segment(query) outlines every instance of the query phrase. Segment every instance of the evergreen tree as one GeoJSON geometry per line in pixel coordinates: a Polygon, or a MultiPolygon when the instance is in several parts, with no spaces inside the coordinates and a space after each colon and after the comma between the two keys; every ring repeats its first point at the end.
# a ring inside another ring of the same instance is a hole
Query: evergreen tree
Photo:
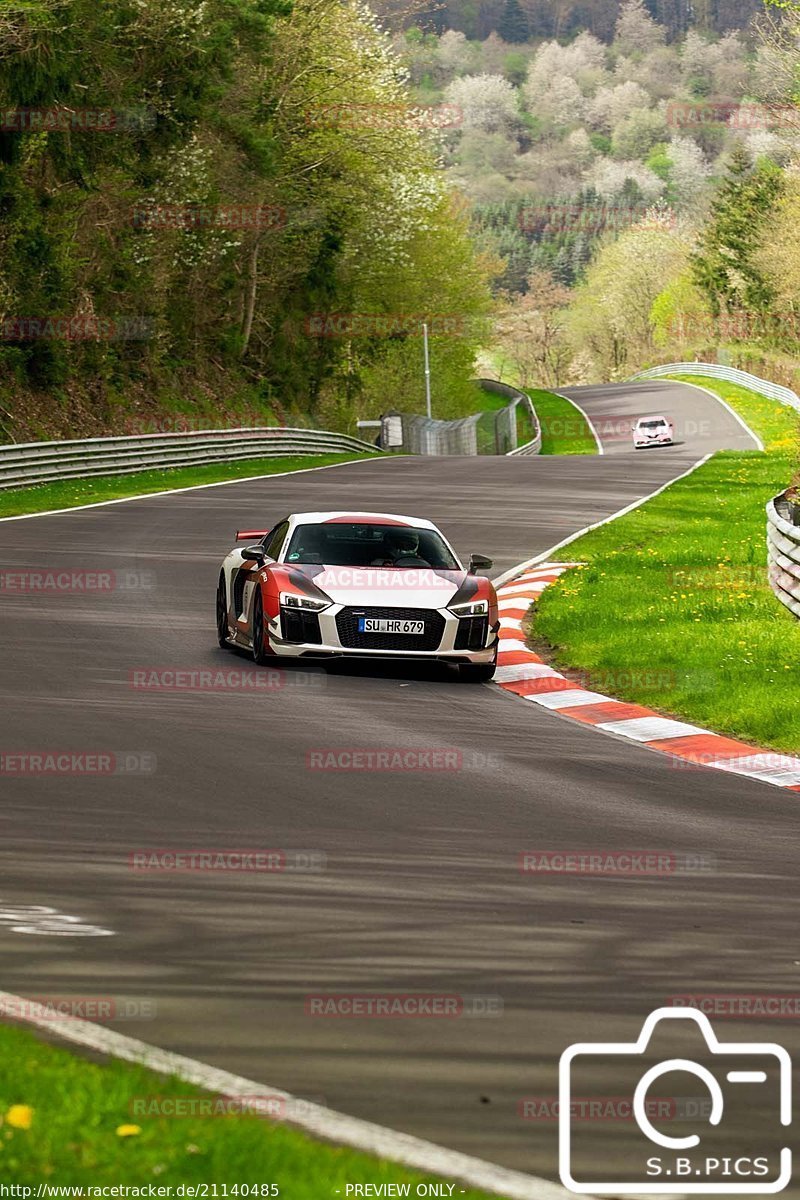
{"type": "Polygon", "coordinates": [[[705,291],[715,315],[724,309],[742,308],[763,311],[772,298],[771,288],[753,260],[763,222],[782,187],[780,169],[768,163],[755,167],[748,151],[740,144],[732,154],[727,174],[712,204],[710,218],[701,235],[698,249],[691,262],[696,283],[705,291]]]}
{"type": "Polygon", "coordinates": [[[764,220],[781,191],[781,170],[767,162],[756,168],[744,145],[737,145],[730,160],[727,177],[722,183],[711,206],[710,219],[700,236],[698,250],[691,259],[694,279],[707,295],[714,315],[733,308],[762,311],[772,298],[770,286],[753,261],[764,220]]]}
{"type": "Polygon", "coordinates": [[[512,44],[519,44],[525,42],[529,35],[529,28],[527,19],[518,0],[506,0],[504,10],[498,25],[498,33],[503,40],[512,44]]]}

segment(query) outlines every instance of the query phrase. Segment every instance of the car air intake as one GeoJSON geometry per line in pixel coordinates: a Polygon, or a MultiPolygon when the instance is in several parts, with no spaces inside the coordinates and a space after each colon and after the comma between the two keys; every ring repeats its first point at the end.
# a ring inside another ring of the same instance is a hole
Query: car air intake
{"type": "Polygon", "coordinates": [[[320,644],[322,640],[318,613],[294,609],[281,608],[281,629],[282,637],[286,642],[320,644]]]}
{"type": "Polygon", "coordinates": [[[484,616],[459,618],[459,623],[453,649],[460,650],[479,650],[485,648],[488,625],[488,618],[484,616]]]}
{"type": "Polygon", "coordinates": [[[424,652],[438,650],[445,627],[445,618],[435,610],[382,607],[351,608],[345,607],[337,614],[336,621],[339,640],[343,647],[362,650],[424,652]],[[365,633],[359,631],[358,624],[361,618],[369,618],[406,621],[425,621],[423,634],[365,633]]]}

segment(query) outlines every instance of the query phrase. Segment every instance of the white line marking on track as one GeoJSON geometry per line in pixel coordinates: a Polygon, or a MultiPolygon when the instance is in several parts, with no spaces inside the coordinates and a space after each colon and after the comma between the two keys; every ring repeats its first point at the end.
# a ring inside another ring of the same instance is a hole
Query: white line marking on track
{"type": "Polygon", "coordinates": [[[161,1049],[82,1019],[54,1022],[50,1011],[43,1006],[10,993],[0,992],[0,1015],[44,1029],[51,1035],[149,1068],[230,1098],[265,1095],[286,1101],[286,1110],[291,1114],[286,1122],[314,1136],[368,1153],[429,1174],[456,1179],[467,1185],[516,1200],[570,1200],[573,1193],[548,1180],[506,1168],[312,1103],[295,1103],[295,1098],[283,1091],[230,1073],[199,1061],[161,1049]]]}
{"type": "Polygon", "coordinates": [[[592,421],[588,414],[575,400],[561,392],[556,391],[549,389],[554,394],[565,400],[573,406],[583,416],[596,443],[598,455],[604,455],[604,448],[602,442],[592,421]]]}
{"type": "Polygon", "coordinates": [[[673,378],[673,381],[679,383],[683,386],[692,387],[705,393],[720,403],[729,412],[756,444],[756,448],[761,452],[765,452],[765,447],[761,439],[747,424],[744,420],[722,396],[711,389],[703,386],[688,382],[688,381],[667,376],[666,379],[673,378]]]}
{"type": "Polygon", "coordinates": [[[42,905],[3,905],[0,901],[0,923],[6,923],[14,933],[43,936],[78,937],[113,936],[114,930],[83,922],[81,918],[62,913],[54,907],[42,905]]]}
{"type": "MultiPolygon", "coordinates": [[[[689,476],[713,457],[712,451],[701,458],[682,473],[674,477],[647,495],[631,503],[605,518],[587,526],[567,537],[547,550],[512,567],[492,581],[495,588],[502,586],[507,580],[513,579],[529,568],[549,562],[553,554],[593,530],[604,526],[634,510],[659,495],[673,484],[689,476]]],[[[573,563],[562,565],[569,566],[582,565],[573,563]]]]}

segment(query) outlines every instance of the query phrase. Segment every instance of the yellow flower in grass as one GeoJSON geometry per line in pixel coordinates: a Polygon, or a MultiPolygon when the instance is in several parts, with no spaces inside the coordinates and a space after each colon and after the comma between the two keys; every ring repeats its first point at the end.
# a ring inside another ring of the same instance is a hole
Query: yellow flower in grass
{"type": "Polygon", "coordinates": [[[116,1129],[116,1134],[118,1137],[125,1138],[139,1135],[141,1132],[141,1127],[134,1124],[121,1124],[116,1129]]]}
{"type": "Polygon", "coordinates": [[[5,1122],[13,1128],[27,1130],[31,1128],[34,1111],[32,1107],[22,1104],[15,1104],[10,1107],[5,1116],[5,1122]]]}

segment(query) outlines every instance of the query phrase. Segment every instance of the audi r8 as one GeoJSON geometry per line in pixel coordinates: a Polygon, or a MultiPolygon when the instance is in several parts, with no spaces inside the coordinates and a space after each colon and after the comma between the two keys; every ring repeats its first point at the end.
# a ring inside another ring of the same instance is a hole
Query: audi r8
{"type": "Polygon", "coordinates": [[[285,517],[269,530],[237,531],[237,540],[248,544],[232,549],[221,565],[216,598],[216,622],[219,645],[249,650],[257,664],[264,665],[279,657],[433,660],[455,664],[464,680],[489,681],[495,672],[499,629],[497,599],[492,583],[477,573],[491,568],[492,560],[474,553],[466,568],[440,530],[430,521],[390,513],[304,512],[285,517]]]}

